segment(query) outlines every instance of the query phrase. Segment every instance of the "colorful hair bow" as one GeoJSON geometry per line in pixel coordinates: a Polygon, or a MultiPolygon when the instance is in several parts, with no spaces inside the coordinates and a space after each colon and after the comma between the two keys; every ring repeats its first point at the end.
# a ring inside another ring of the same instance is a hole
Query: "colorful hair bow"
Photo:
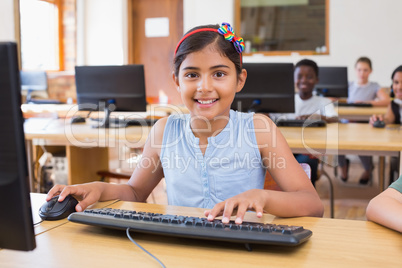
{"type": "Polygon", "coordinates": [[[241,54],[245,47],[244,40],[240,37],[236,37],[232,28],[229,23],[222,23],[221,27],[219,29],[211,28],[200,28],[188,33],[184,36],[182,38],[178,43],[175,50],[175,56],[182,42],[188,37],[196,33],[203,32],[207,31],[216,32],[222,35],[227,40],[233,43],[236,51],[240,54],[240,61],[242,61],[242,59],[241,54]]]}
{"type": "Polygon", "coordinates": [[[232,27],[231,27],[229,23],[222,23],[221,27],[218,29],[218,33],[222,34],[226,40],[227,40],[233,43],[235,48],[238,53],[242,53],[245,47],[245,46],[243,38],[239,37],[236,37],[232,27]]]}

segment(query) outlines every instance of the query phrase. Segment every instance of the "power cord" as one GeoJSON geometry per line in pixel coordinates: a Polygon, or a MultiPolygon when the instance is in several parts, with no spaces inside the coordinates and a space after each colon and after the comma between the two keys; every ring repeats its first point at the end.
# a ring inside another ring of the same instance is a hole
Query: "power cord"
{"type": "Polygon", "coordinates": [[[127,237],[129,238],[131,242],[132,242],[142,250],[149,255],[158,262],[161,266],[161,267],[166,268],[166,266],[156,257],[155,256],[145,249],[140,245],[131,237],[129,232],[130,228],[128,227],[126,230],[127,237]]]}

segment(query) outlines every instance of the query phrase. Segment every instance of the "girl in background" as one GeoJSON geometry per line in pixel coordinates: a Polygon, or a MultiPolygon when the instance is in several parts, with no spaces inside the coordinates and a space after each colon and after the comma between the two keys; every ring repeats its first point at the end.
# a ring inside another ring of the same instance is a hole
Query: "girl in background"
{"type": "MultiPolygon", "coordinates": [[[[372,72],[372,61],[367,57],[361,57],[356,61],[355,68],[357,80],[349,83],[348,94],[348,103],[368,103],[374,106],[387,106],[390,102],[389,96],[383,91],[378,83],[369,81],[369,77],[372,72]]],[[[360,178],[359,183],[362,184],[367,184],[370,180],[372,172],[374,168],[372,161],[372,156],[358,156],[364,168],[364,171],[360,178]]],[[[350,162],[344,155],[339,155],[338,159],[341,170],[341,180],[345,182],[348,180],[348,173],[350,162]]]]}

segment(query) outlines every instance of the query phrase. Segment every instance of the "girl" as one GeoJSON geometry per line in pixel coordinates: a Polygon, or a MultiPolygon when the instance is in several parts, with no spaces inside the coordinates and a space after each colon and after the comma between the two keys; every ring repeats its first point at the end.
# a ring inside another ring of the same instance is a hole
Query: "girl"
{"type": "MultiPolygon", "coordinates": [[[[372,72],[372,63],[370,59],[366,57],[361,57],[356,61],[355,68],[357,77],[357,81],[351,82],[349,83],[348,94],[349,94],[348,101],[350,103],[368,103],[374,106],[386,106],[389,104],[390,100],[389,96],[381,89],[378,83],[369,81],[369,77],[372,72]]],[[[372,156],[358,156],[364,168],[364,171],[359,180],[359,184],[367,184],[370,180],[372,171],[374,168],[372,161],[372,156]]],[[[341,180],[345,182],[348,180],[348,171],[350,163],[348,159],[343,155],[339,155],[338,159],[341,170],[341,180]]]]}
{"type": "MultiPolygon", "coordinates": [[[[394,93],[395,98],[392,101],[388,107],[387,111],[385,116],[379,115],[373,115],[370,119],[370,124],[373,125],[375,121],[380,120],[384,121],[385,124],[402,124],[402,65],[399,65],[393,72],[391,76],[392,82],[391,89],[394,93]]],[[[393,182],[395,177],[395,173],[398,173],[399,169],[399,161],[397,157],[391,157],[391,161],[390,165],[391,167],[390,178],[390,182],[393,182]]]]}
{"type": "Polygon", "coordinates": [[[391,89],[394,93],[395,97],[389,105],[385,116],[379,115],[373,115],[370,119],[370,123],[372,126],[374,122],[378,120],[383,120],[387,124],[402,124],[402,65],[399,65],[393,72],[391,76],[392,82],[391,89]]]}
{"type": "Polygon", "coordinates": [[[348,103],[369,103],[375,106],[386,106],[389,104],[390,100],[389,96],[383,91],[378,83],[369,81],[369,77],[372,72],[372,64],[370,59],[366,57],[361,57],[356,61],[355,68],[357,79],[357,81],[350,82],[348,92],[349,90],[348,103]]]}
{"type": "Polygon", "coordinates": [[[205,213],[209,220],[222,215],[222,222],[227,223],[231,215],[236,215],[235,223],[241,223],[247,210],[254,210],[259,218],[264,212],[283,217],[304,216],[323,216],[323,206],[316,192],[302,168],[295,159],[284,138],[271,120],[264,115],[240,113],[230,109],[235,94],[241,90],[246,80],[247,72],[241,66],[241,53],[244,48],[244,40],[235,36],[230,25],[225,23],[220,27],[216,25],[207,25],[191,29],[179,42],[175,51],[173,79],[184,103],[191,113],[184,115],[175,115],[159,120],[153,127],[144,148],[142,159],[127,184],[116,185],[98,182],[72,186],[55,185],[48,193],[47,200],[60,193],[60,201],[70,194],[83,198],[76,207],[77,211],[81,211],[94,202],[115,199],[144,202],[161,179],[165,176],[169,205],[176,205],[208,208],[205,213]],[[263,190],[266,168],[284,192],[263,190]]]}

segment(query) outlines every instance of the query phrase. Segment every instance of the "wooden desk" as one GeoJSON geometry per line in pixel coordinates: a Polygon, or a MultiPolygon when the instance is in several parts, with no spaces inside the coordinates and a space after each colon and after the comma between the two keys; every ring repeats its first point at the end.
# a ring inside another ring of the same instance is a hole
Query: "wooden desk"
{"type": "MultiPolygon", "coordinates": [[[[34,231],[36,236],[43,233],[62,225],[68,223],[68,222],[67,218],[55,221],[42,221],[38,213],[40,208],[46,201],[46,194],[36,193],[32,193],[30,194],[31,200],[31,204],[32,214],[34,226],[34,231]]],[[[112,201],[102,202],[96,203],[91,206],[91,208],[101,208],[112,204],[116,202],[116,200],[110,200],[112,201]]]]}
{"type": "Polygon", "coordinates": [[[378,115],[382,114],[382,115],[386,113],[387,109],[387,107],[342,107],[339,106],[335,108],[337,108],[339,117],[343,119],[345,119],[357,121],[367,121],[368,123],[369,118],[374,114],[378,115]]]}
{"type": "MultiPolygon", "coordinates": [[[[288,247],[253,245],[253,251],[248,252],[242,244],[197,240],[136,233],[132,232],[132,236],[138,243],[157,257],[168,267],[348,267],[399,267],[402,244],[402,235],[396,232],[371,222],[308,217],[294,218],[279,218],[266,214],[261,221],[271,223],[280,224],[301,225],[313,231],[313,236],[305,243],[297,247],[288,247]]],[[[159,267],[158,263],[133,244],[126,236],[125,231],[111,230],[68,222],[37,236],[37,248],[32,252],[20,252],[8,250],[0,250],[0,262],[2,267],[159,267]]],[[[203,216],[203,209],[125,202],[116,202],[109,207],[194,216],[203,216]]],[[[253,213],[247,213],[246,220],[259,221],[253,213]]]]}
{"type": "MultiPolygon", "coordinates": [[[[108,169],[108,147],[115,147],[126,146],[132,148],[143,148],[151,127],[131,127],[116,129],[94,129],[88,124],[77,124],[71,125],[68,120],[60,119],[45,119],[31,118],[25,122],[24,128],[29,159],[33,160],[32,151],[32,146],[37,144],[42,145],[65,145],[68,161],[68,183],[72,184],[88,182],[98,179],[96,173],[99,169],[108,169]]],[[[401,129],[388,126],[383,129],[374,128],[367,124],[358,124],[354,123],[344,124],[332,123],[323,128],[308,128],[284,127],[280,129],[294,153],[306,153],[322,155],[329,154],[335,155],[342,154],[377,155],[381,156],[380,179],[380,187],[384,189],[384,156],[400,156],[402,149],[401,129]]]]}
{"type": "Polygon", "coordinates": [[[400,128],[396,128],[389,126],[383,129],[374,128],[367,124],[362,124],[352,123],[344,124],[332,123],[323,128],[307,128],[281,127],[280,129],[287,141],[293,152],[298,153],[307,153],[317,155],[323,155],[327,154],[338,155],[350,154],[365,155],[380,155],[381,164],[379,172],[380,178],[380,190],[384,190],[384,156],[400,156],[402,151],[402,133],[400,128]]]}
{"type": "MultiPolygon", "coordinates": [[[[25,118],[37,117],[54,118],[71,118],[72,116],[79,115],[84,116],[88,114],[88,111],[78,111],[78,104],[22,104],[21,109],[25,118]]],[[[179,113],[188,113],[188,109],[184,105],[164,104],[151,104],[147,105],[147,112],[150,116],[153,115],[157,117],[163,117],[168,114],[179,113]]],[[[126,112],[125,113],[113,112],[113,115],[120,114],[131,114],[126,112]]],[[[93,113],[96,114],[96,112],[93,113]]]]}
{"type": "Polygon", "coordinates": [[[25,121],[24,128],[29,167],[28,165],[31,187],[31,191],[36,191],[33,182],[33,158],[33,146],[37,145],[60,146],[65,146],[66,155],[68,164],[68,184],[73,184],[89,182],[99,179],[95,172],[101,170],[108,170],[109,164],[109,155],[108,148],[118,148],[124,146],[134,148],[143,148],[151,127],[146,126],[142,127],[112,128],[106,129],[92,128],[90,124],[71,124],[69,119],[32,118],[25,121]]]}

